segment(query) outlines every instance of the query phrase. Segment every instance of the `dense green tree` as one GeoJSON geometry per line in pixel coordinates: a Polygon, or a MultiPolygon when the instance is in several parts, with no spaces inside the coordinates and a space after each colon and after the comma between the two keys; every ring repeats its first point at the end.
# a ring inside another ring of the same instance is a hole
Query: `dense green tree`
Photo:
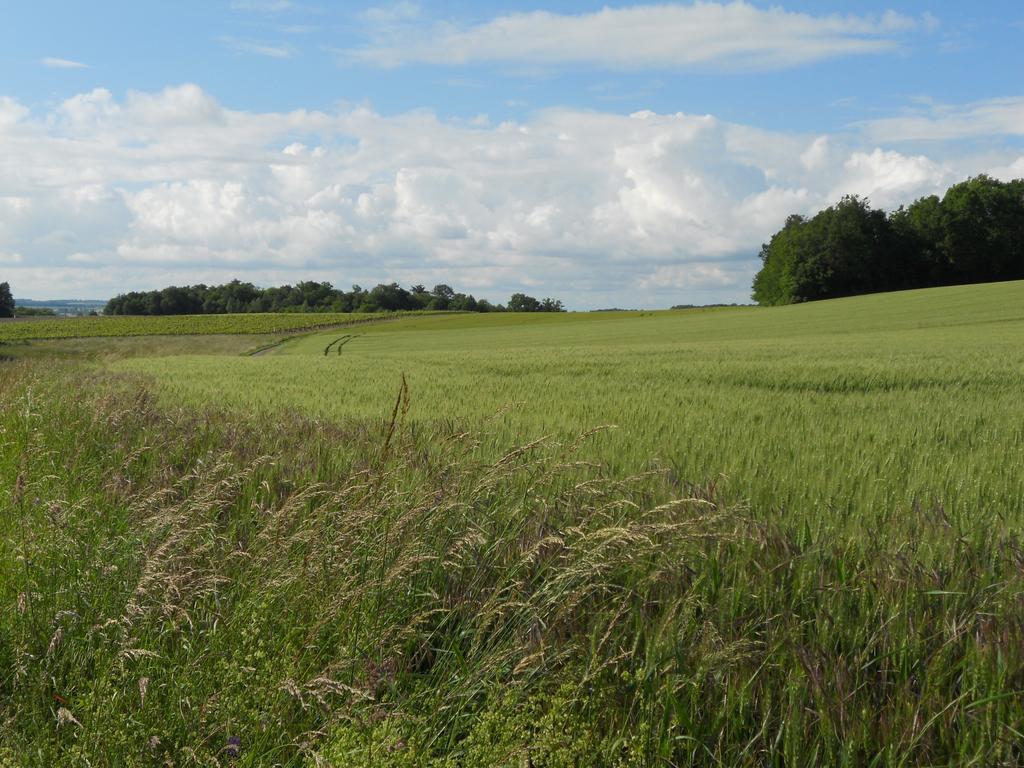
{"type": "Polygon", "coordinates": [[[948,283],[965,283],[1024,278],[1024,180],[1002,183],[985,176],[980,176],[951,187],[942,199],[942,239],[939,246],[949,269],[948,283]]]}
{"type": "Polygon", "coordinates": [[[982,175],[951,187],[942,198],[927,196],[886,216],[884,212],[871,209],[862,198],[849,197],[809,218],[790,216],[783,227],[761,250],[762,265],[753,282],[753,297],[761,304],[771,305],[909,288],[1024,278],[1024,179],[1005,183],[982,175]]]}
{"type": "Polygon", "coordinates": [[[451,305],[457,293],[449,286],[445,284],[439,284],[434,286],[431,292],[431,297],[426,309],[442,311],[452,309],[451,305]]]}
{"type": "MultiPolygon", "coordinates": [[[[234,280],[227,284],[216,286],[198,285],[181,287],[171,286],[158,291],[125,293],[112,298],[104,309],[104,315],[205,314],[248,312],[364,312],[436,309],[475,312],[504,311],[504,307],[454,290],[449,285],[439,284],[430,291],[420,284],[407,290],[396,283],[380,284],[369,290],[354,284],[350,291],[337,290],[328,282],[305,281],[297,284],[261,289],[250,283],[234,280]]],[[[529,311],[562,311],[562,303],[551,298],[540,302],[528,297],[529,311]]]]}
{"type": "Polygon", "coordinates": [[[412,294],[395,283],[377,285],[369,294],[368,300],[374,311],[394,311],[411,310],[419,307],[413,298],[412,294]]]}
{"type": "Polygon", "coordinates": [[[510,298],[508,305],[508,311],[513,312],[536,312],[540,310],[540,302],[535,298],[522,293],[515,293],[510,298]]]}
{"type": "Polygon", "coordinates": [[[14,316],[15,306],[15,302],[9,284],[3,281],[0,285],[0,317],[10,318],[14,316]]]}
{"type": "Polygon", "coordinates": [[[793,301],[804,301],[847,296],[883,290],[893,269],[892,260],[894,245],[890,224],[884,212],[871,209],[864,199],[849,195],[834,206],[827,208],[804,224],[796,240],[797,258],[791,266],[793,301]]]}
{"type": "Polygon", "coordinates": [[[908,261],[911,267],[917,267],[917,282],[926,285],[943,285],[949,282],[951,271],[951,266],[946,252],[942,245],[944,225],[944,213],[939,197],[933,195],[919,199],[908,207],[900,207],[889,217],[897,236],[906,244],[908,261]]]}
{"type": "Polygon", "coordinates": [[[511,296],[508,305],[508,311],[513,312],[565,312],[563,304],[560,300],[549,298],[539,300],[531,296],[521,293],[516,293],[511,296]]]}
{"type": "Polygon", "coordinates": [[[884,212],[872,210],[864,199],[850,195],[810,219],[791,216],[784,227],[761,251],[764,267],[754,282],[754,298],[764,304],[781,304],[845,296],[885,289],[895,271],[893,256],[896,249],[892,228],[884,212]]]}
{"type": "Polygon", "coordinates": [[[772,237],[769,243],[763,245],[760,252],[762,267],[754,278],[753,291],[753,298],[762,305],[775,305],[791,303],[793,299],[793,265],[798,259],[798,240],[806,219],[799,215],[790,215],[783,228],[772,237]]]}

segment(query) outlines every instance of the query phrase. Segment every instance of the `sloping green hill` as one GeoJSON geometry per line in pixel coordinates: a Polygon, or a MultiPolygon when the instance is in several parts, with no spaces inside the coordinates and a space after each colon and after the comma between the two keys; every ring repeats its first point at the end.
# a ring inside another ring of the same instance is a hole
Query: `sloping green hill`
{"type": "Polygon", "coordinates": [[[891,510],[923,497],[956,509],[983,496],[1003,512],[1021,513],[1024,483],[1014,468],[1024,457],[1019,426],[1024,420],[1024,283],[1018,282],[883,294],[787,307],[554,315],[463,315],[414,318],[302,337],[259,359],[195,356],[125,362],[123,368],[152,376],[170,401],[271,412],[295,408],[334,419],[379,418],[389,412],[403,374],[411,391],[410,420],[454,420],[473,425],[502,411],[504,415],[490,427],[498,442],[551,433],[567,436],[599,425],[614,424],[619,430],[600,441],[599,457],[625,472],[656,459],[693,483],[725,475],[734,494],[763,506],[809,509],[891,510]]]}

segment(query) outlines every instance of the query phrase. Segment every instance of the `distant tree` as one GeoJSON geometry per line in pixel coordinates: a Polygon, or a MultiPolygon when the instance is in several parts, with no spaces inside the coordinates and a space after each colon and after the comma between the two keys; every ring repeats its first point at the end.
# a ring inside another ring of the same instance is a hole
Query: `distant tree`
{"type": "Polygon", "coordinates": [[[471,295],[460,293],[456,293],[449,306],[451,310],[455,311],[474,312],[478,311],[478,301],[471,295]]]}
{"type": "Polygon", "coordinates": [[[943,262],[949,269],[948,282],[961,283],[1019,279],[1024,277],[1024,180],[1001,182],[982,175],[953,186],[947,191],[941,202],[941,217],[942,235],[938,248],[943,262]]]}
{"type": "Polygon", "coordinates": [[[892,282],[886,273],[891,270],[891,257],[895,249],[890,226],[884,212],[871,209],[864,199],[849,195],[834,206],[827,208],[805,223],[796,241],[798,258],[792,265],[792,295],[794,301],[805,301],[853,295],[883,290],[892,282]]]}
{"type": "Polygon", "coordinates": [[[173,315],[198,313],[202,305],[196,302],[188,289],[171,286],[160,291],[160,306],[161,314],[173,315]]]}
{"type": "Polygon", "coordinates": [[[948,284],[952,274],[952,263],[942,243],[944,236],[945,216],[940,198],[934,195],[915,200],[909,207],[902,206],[891,214],[890,219],[896,234],[904,245],[907,271],[917,273],[906,280],[909,284],[928,285],[932,286],[948,284]]]}
{"type": "Polygon", "coordinates": [[[258,312],[336,312],[340,313],[434,309],[449,309],[461,311],[502,311],[503,306],[480,302],[471,295],[457,292],[449,286],[442,284],[429,291],[420,284],[407,290],[396,283],[380,284],[369,290],[354,284],[350,291],[336,289],[328,282],[304,281],[296,284],[261,289],[250,283],[234,280],[222,285],[170,286],[161,290],[120,294],[109,301],[103,311],[106,315],[207,314],[258,312]]]}
{"type": "Polygon", "coordinates": [[[551,298],[547,298],[540,300],[528,295],[521,293],[516,293],[511,296],[508,304],[508,311],[513,312],[565,312],[564,306],[562,301],[551,298]]]}
{"type": "Polygon", "coordinates": [[[515,293],[510,298],[508,305],[508,312],[536,312],[540,310],[541,303],[535,298],[522,293],[515,293]]]}
{"type": "Polygon", "coordinates": [[[413,285],[409,290],[410,294],[415,304],[417,309],[424,310],[428,308],[433,298],[430,292],[421,284],[413,285]]]}
{"type": "Polygon", "coordinates": [[[942,201],[934,197],[924,198],[887,216],[883,211],[872,209],[864,199],[850,195],[812,217],[790,216],[784,225],[760,251],[762,265],[753,282],[753,297],[764,306],[952,283],[973,282],[988,279],[1012,279],[1014,268],[1023,268],[1019,233],[1024,231],[1024,196],[1018,194],[1015,208],[1011,195],[969,182],[966,190],[951,189],[942,201]],[[958,214],[959,209],[973,210],[968,214],[958,214]],[[987,198],[987,204],[979,203],[977,198],[987,198]]]}
{"type": "Polygon", "coordinates": [[[8,283],[3,281],[0,285],[0,317],[10,318],[14,316],[15,306],[15,302],[8,283]]]}
{"type": "Polygon", "coordinates": [[[451,287],[445,284],[439,284],[434,286],[431,292],[431,298],[427,306],[428,309],[442,311],[450,309],[456,293],[451,287]]]}
{"type": "Polygon", "coordinates": [[[761,305],[775,305],[791,303],[794,299],[793,284],[793,265],[798,259],[798,242],[802,228],[807,219],[799,215],[790,215],[783,228],[773,235],[769,243],[762,245],[760,253],[762,267],[755,276],[753,286],[753,298],[761,305]]]}
{"type": "Polygon", "coordinates": [[[449,286],[445,284],[438,284],[433,288],[432,293],[435,297],[450,301],[455,297],[456,292],[449,286]]]}
{"type": "Polygon", "coordinates": [[[370,292],[369,300],[377,311],[398,311],[416,309],[418,305],[411,294],[396,283],[389,284],[379,284],[370,292]]]}

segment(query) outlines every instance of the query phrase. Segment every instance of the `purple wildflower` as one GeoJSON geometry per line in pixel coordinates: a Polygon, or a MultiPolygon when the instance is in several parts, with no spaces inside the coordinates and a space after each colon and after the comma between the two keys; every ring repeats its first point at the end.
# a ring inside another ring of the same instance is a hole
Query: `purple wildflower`
{"type": "Polygon", "coordinates": [[[227,740],[227,744],[223,750],[226,755],[231,758],[236,758],[240,756],[241,750],[241,738],[237,736],[230,736],[227,740]]]}

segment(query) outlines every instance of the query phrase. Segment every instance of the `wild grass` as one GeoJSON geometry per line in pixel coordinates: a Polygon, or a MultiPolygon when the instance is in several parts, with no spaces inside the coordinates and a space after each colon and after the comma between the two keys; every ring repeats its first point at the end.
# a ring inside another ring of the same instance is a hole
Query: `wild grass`
{"type": "Polygon", "coordinates": [[[937,508],[909,508],[903,515],[918,535],[897,541],[876,532],[843,533],[802,527],[724,504],[712,488],[692,488],[681,498],[664,472],[621,477],[580,459],[580,450],[601,432],[564,443],[541,438],[484,461],[478,445],[494,436],[411,428],[404,394],[379,419],[332,426],[283,413],[270,423],[213,411],[167,410],[133,382],[85,380],[74,394],[61,384],[70,369],[37,364],[3,368],[0,473],[7,511],[0,523],[0,760],[12,765],[318,765],[361,766],[786,765],[1015,765],[1021,762],[1024,674],[1024,557],[1018,532],[991,526],[962,527],[937,508]]]}

